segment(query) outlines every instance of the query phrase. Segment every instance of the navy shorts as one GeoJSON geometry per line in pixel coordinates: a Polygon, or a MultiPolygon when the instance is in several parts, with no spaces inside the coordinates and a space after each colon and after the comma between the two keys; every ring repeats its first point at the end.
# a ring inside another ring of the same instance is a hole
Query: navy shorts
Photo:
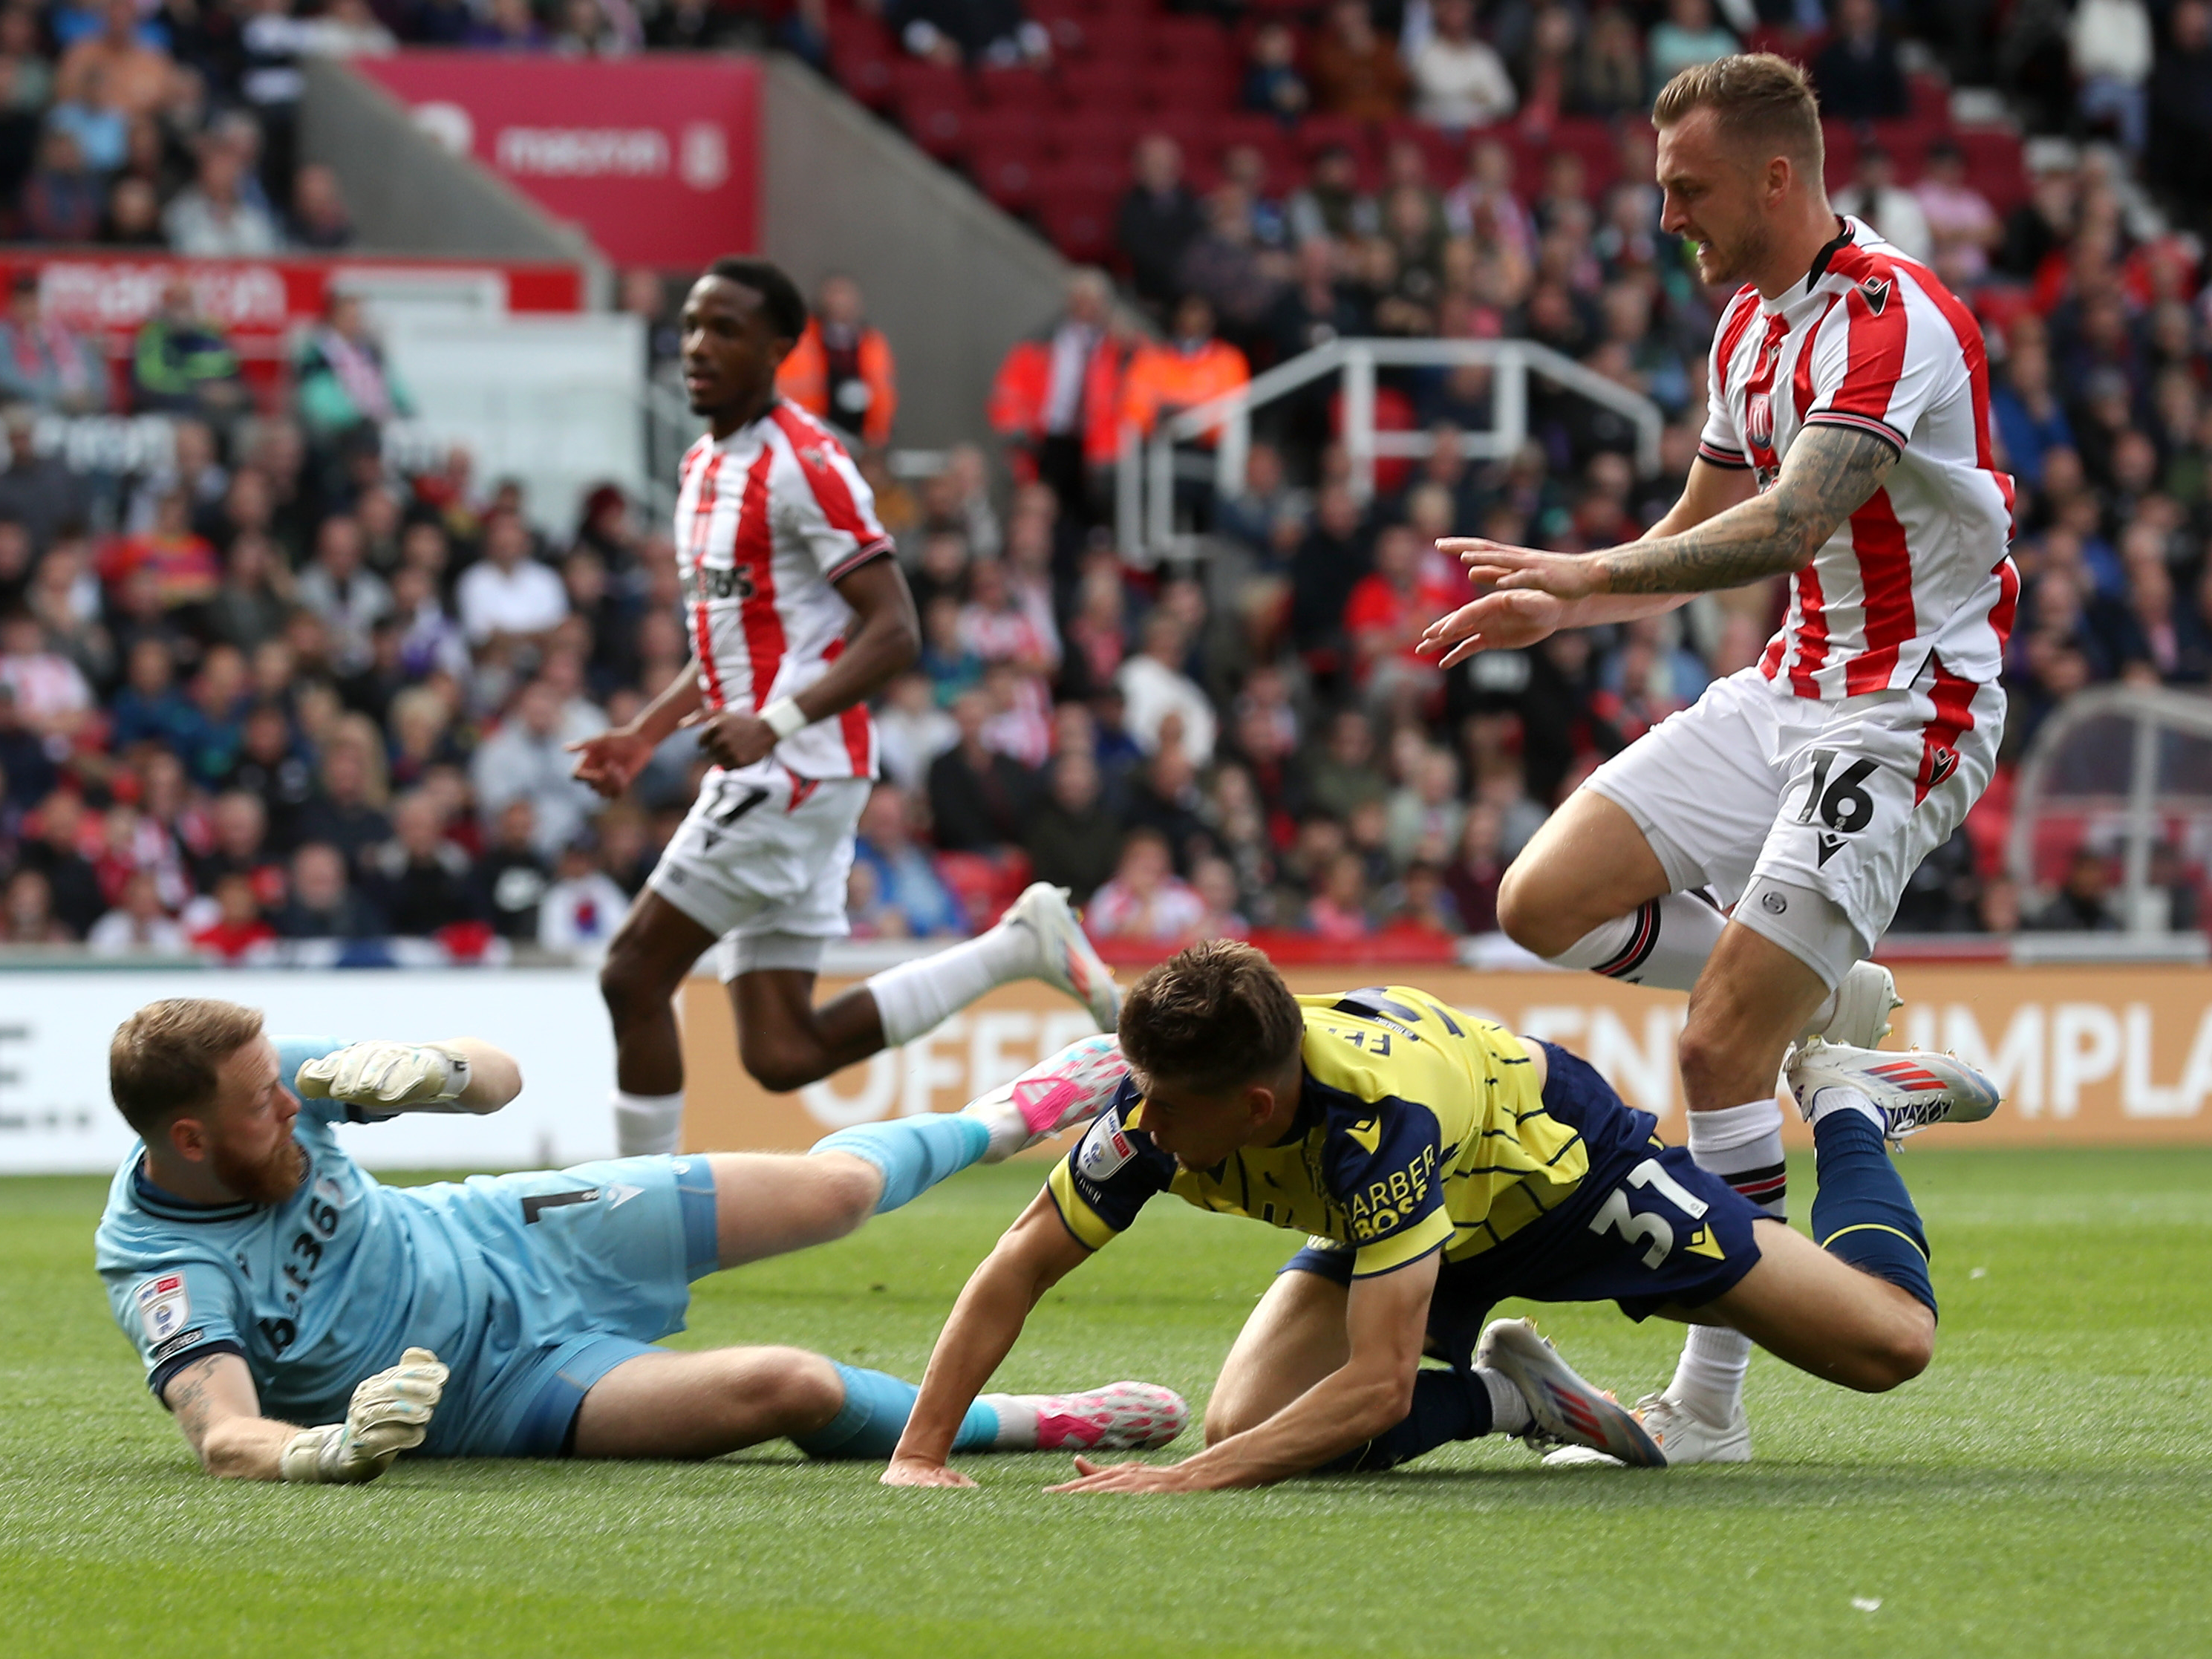
{"type": "MultiPolygon", "coordinates": [[[[1429,1353],[1458,1366],[1468,1365],[1486,1317],[1498,1302],[1516,1297],[1549,1302],[1615,1301],[1628,1317],[1640,1321],[1666,1306],[1694,1308],[1733,1289],[1760,1257],[1753,1224],[1761,1212],[1723,1181],[1695,1165],[1686,1150],[1662,1145],[1651,1115],[1629,1108],[1586,1060],[1546,1042],[1548,1074],[1542,1097],[1552,1117],[1580,1130],[1589,1159],[1588,1173],[1565,1203],[1486,1252],[1442,1265],[1428,1315],[1429,1353]]],[[[1347,1249],[1307,1246],[1280,1270],[1307,1272],[1349,1285],[1356,1253],[1347,1249]]]]}

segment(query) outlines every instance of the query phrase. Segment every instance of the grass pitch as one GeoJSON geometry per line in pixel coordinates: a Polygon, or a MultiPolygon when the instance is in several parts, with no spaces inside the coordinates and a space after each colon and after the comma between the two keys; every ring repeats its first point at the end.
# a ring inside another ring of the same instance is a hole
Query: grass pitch
{"type": "MultiPolygon", "coordinates": [[[[89,1261],[102,1181],[0,1180],[0,1652],[9,1656],[237,1653],[932,1655],[1651,1655],[2185,1654],[2212,1648],[2212,1152],[1908,1153],[1904,1164],[1933,1237],[1944,1322],[1935,1368],[1892,1396],[1857,1397],[1757,1357],[1750,1382],[1758,1463],[1652,1474],[1546,1472],[1511,1442],[1449,1448],[1400,1472],[1199,1497],[1073,1499],[1043,1496],[1064,1457],[969,1459],[980,1492],[888,1492],[865,1465],[811,1466],[781,1446],[705,1466],[403,1462],[360,1490],[215,1484],[199,1474],[111,1324],[89,1261]]],[[[916,1376],[957,1286],[1037,1183],[1034,1168],[973,1171],[843,1243],[702,1282],[682,1346],[788,1341],[916,1376]]],[[[1040,1308],[1000,1386],[1085,1385],[1127,1375],[1172,1383],[1200,1404],[1243,1314],[1296,1240],[1164,1201],[1040,1308]]],[[[1680,1332],[1591,1307],[1537,1310],[1583,1373],[1633,1396],[1669,1373],[1680,1332]]]]}

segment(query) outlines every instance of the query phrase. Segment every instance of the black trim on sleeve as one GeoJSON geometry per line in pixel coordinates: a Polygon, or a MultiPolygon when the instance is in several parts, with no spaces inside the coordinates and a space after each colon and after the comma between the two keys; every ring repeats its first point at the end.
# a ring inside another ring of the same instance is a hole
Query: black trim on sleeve
{"type": "Polygon", "coordinates": [[[1752,462],[1740,453],[1723,451],[1700,442],[1695,457],[1710,465],[1728,470],[1752,470],[1752,462]]]}
{"type": "Polygon", "coordinates": [[[1907,444],[1906,438],[1885,421],[1850,412],[1832,410],[1815,411],[1806,417],[1804,425],[1831,424],[1866,432],[1891,445],[1901,460],[1905,452],[1907,444]]]}
{"type": "Polygon", "coordinates": [[[212,1356],[228,1353],[246,1358],[245,1352],[240,1344],[232,1339],[218,1339],[175,1354],[158,1363],[148,1375],[149,1389],[166,1409],[170,1409],[163,1394],[167,1382],[183,1369],[212,1356]]]}

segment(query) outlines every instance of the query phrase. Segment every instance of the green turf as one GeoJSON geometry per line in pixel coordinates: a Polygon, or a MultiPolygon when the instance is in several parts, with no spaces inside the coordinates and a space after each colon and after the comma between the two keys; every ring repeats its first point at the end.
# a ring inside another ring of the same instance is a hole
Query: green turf
{"type": "MultiPolygon", "coordinates": [[[[109,1322],[88,1258],[101,1182],[0,1180],[0,1654],[581,1654],[611,1659],[678,1653],[1087,1656],[1370,1654],[1663,1655],[2185,1654],[2212,1650],[2212,1152],[1908,1154],[1904,1167],[1925,1209],[1946,1317],[1935,1369],[1891,1397],[1859,1398],[1757,1359],[1751,1383],[1759,1462],[1651,1474],[1540,1472],[1516,1444],[1455,1447],[1395,1474],[1193,1498],[1073,1499],[1042,1495],[1062,1459],[971,1460],[975,1492],[887,1492],[860,1466],[809,1466],[779,1447],[705,1467],[405,1462],[366,1489],[217,1485],[199,1475],[109,1322]]],[[[1035,1170],[975,1171],[843,1243],[703,1284],[684,1346],[778,1340],[917,1375],[936,1326],[968,1268],[1034,1188],[1035,1170]]],[[[1004,1380],[1015,1388],[1152,1377],[1201,1399],[1239,1321],[1291,1240],[1165,1201],[1040,1309],[1004,1380]]],[[[1631,1394],[1665,1376],[1680,1333],[1595,1309],[1546,1310],[1544,1326],[1585,1372],[1631,1394]]]]}

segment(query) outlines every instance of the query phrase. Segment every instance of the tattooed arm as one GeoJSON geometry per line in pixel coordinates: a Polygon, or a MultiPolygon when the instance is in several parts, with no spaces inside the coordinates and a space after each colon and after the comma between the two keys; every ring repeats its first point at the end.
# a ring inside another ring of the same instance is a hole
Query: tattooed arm
{"type": "Polygon", "coordinates": [[[1461,553],[1471,580],[1504,589],[1534,589],[1573,603],[1600,595],[1687,594],[1727,588],[1802,568],[1841,524],[1879,489],[1899,455],[1893,443],[1861,429],[1814,423],[1797,436],[1772,488],[1688,530],[1585,556],[1561,555],[1471,542],[1461,553]]]}
{"type": "Polygon", "coordinates": [[[257,1389],[245,1360],[236,1353],[216,1353],[179,1370],[166,1383],[161,1395],[208,1474],[219,1478],[273,1480],[280,1478],[280,1456],[299,1431],[296,1426],[260,1416],[257,1389]]]}

